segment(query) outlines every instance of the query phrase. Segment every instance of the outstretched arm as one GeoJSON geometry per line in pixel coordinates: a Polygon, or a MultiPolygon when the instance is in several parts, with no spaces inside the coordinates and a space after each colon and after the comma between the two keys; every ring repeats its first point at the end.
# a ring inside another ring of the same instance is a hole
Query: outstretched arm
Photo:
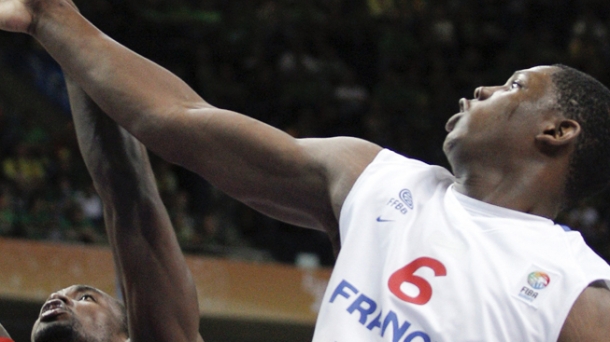
{"type": "Polygon", "coordinates": [[[128,316],[131,341],[176,341],[193,342],[201,339],[198,332],[199,314],[196,289],[178,243],[167,212],[158,192],[145,147],[103,113],[95,103],[76,85],[68,79],[68,88],[79,146],[95,186],[103,201],[106,229],[124,292],[128,316]]]}
{"type": "Polygon", "coordinates": [[[67,74],[75,80],[100,106],[113,119],[161,157],[195,171],[226,193],[264,213],[287,222],[306,227],[321,229],[336,235],[337,220],[342,203],[355,180],[380,150],[379,146],[353,138],[311,139],[297,140],[281,131],[240,114],[216,108],[207,103],[182,81],[161,67],[125,48],[102,33],[87,21],[64,0],[0,0],[0,2],[25,3],[26,15],[19,16],[25,23],[15,24],[15,15],[3,21],[0,7],[0,27],[31,33],[59,63],[67,74]]]}

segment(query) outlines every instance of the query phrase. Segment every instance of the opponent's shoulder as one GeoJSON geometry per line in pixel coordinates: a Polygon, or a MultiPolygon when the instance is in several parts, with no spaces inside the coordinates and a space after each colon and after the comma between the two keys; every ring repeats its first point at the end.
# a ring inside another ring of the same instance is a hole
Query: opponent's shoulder
{"type": "Polygon", "coordinates": [[[605,281],[598,281],[585,288],[573,305],[563,326],[558,341],[561,342],[590,341],[607,341],[610,334],[610,292],[605,281]]]}

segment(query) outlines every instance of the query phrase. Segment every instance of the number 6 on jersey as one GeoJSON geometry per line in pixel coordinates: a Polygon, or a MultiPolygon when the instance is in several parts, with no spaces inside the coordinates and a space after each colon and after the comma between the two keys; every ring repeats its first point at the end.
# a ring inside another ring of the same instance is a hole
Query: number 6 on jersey
{"type": "Polygon", "coordinates": [[[388,281],[388,286],[391,292],[400,299],[406,302],[419,305],[424,305],[431,299],[432,293],[432,288],[428,281],[421,277],[413,274],[419,269],[423,267],[427,267],[433,270],[435,276],[445,276],[447,273],[445,266],[439,261],[435,259],[427,257],[420,257],[392,274],[388,281]],[[419,294],[414,297],[408,295],[401,290],[401,285],[405,282],[412,284],[418,288],[419,294]]]}

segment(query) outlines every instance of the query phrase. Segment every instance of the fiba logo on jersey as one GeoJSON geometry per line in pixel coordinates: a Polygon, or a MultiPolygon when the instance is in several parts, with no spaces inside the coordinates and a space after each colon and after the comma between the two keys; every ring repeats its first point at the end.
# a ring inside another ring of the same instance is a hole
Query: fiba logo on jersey
{"type": "Polygon", "coordinates": [[[527,280],[528,284],[534,289],[539,290],[546,288],[550,282],[550,277],[545,273],[543,272],[537,271],[529,274],[527,280]]]}
{"type": "Polygon", "coordinates": [[[541,271],[541,267],[535,265],[531,265],[523,274],[514,288],[516,297],[528,304],[534,306],[544,298],[553,295],[548,288],[561,282],[561,276],[548,271],[541,271]],[[553,277],[553,285],[551,282],[551,277],[553,277]]]}

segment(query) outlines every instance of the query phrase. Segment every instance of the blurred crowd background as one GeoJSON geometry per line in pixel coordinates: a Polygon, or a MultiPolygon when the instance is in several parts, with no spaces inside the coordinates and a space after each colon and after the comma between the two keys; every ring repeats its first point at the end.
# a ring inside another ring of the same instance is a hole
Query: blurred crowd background
{"type": "MultiPolygon", "coordinates": [[[[458,111],[458,98],[471,97],[476,86],[503,84],[515,70],[542,64],[563,63],[589,73],[608,86],[610,82],[610,4],[606,1],[533,0],[302,0],[77,0],[83,14],[111,37],[174,72],[213,105],[241,112],[284,130],[295,137],[357,136],[427,162],[448,166],[441,149],[446,119],[458,111]]],[[[0,39],[0,74],[14,74],[29,85],[33,94],[14,96],[9,85],[0,92],[0,236],[85,244],[105,244],[101,201],[96,195],[77,148],[61,70],[32,39],[25,35],[1,34],[0,39]],[[44,97],[50,104],[27,109],[16,98],[44,97]]],[[[328,239],[323,233],[294,227],[272,220],[225,196],[193,173],[151,156],[159,186],[184,251],[257,261],[274,261],[309,266],[332,266],[334,258],[328,239]]],[[[610,261],[609,196],[604,193],[561,214],[559,221],[581,231],[588,243],[603,257],[610,261]]]]}

